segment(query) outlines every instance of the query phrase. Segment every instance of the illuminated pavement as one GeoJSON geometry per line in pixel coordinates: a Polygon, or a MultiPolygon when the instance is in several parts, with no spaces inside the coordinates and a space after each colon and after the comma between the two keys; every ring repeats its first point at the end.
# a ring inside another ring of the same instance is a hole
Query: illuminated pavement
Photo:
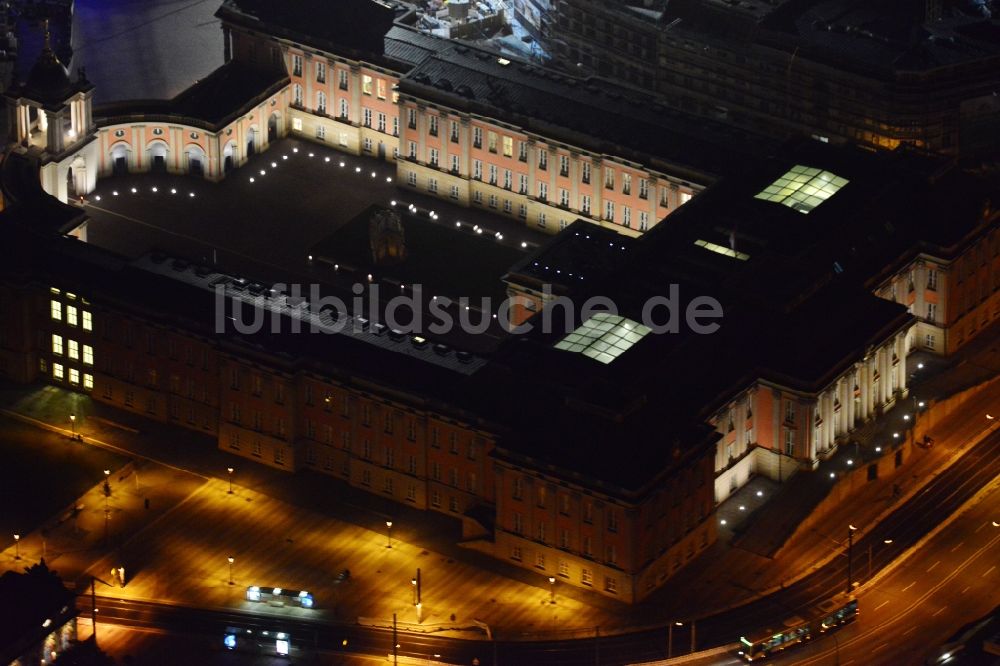
{"type": "MultiPolygon", "coordinates": [[[[1000,479],[997,479],[951,523],[890,571],[859,589],[860,614],[857,620],[839,631],[806,645],[793,648],[783,654],[768,659],[768,663],[822,666],[874,666],[924,663],[925,658],[937,656],[938,646],[964,625],[991,612],[997,606],[1000,583],[1000,528],[992,524],[1000,519],[1000,479]]],[[[720,664],[734,665],[744,663],[733,654],[686,661],[697,665],[720,664]]],[[[775,626],[780,626],[782,618],[775,618],[775,626]]]]}
{"type": "MultiPolygon", "coordinates": [[[[224,480],[205,483],[179,506],[124,544],[122,558],[130,580],[125,588],[114,595],[125,599],[149,599],[202,607],[235,607],[257,611],[262,606],[243,600],[247,585],[275,586],[312,592],[316,600],[316,609],[285,608],[280,611],[296,617],[323,616],[332,620],[354,622],[361,616],[384,624],[397,612],[400,623],[417,623],[411,580],[419,566],[422,572],[423,625],[450,625],[475,629],[474,619],[499,627],[562,629],[573,627],[614,626],[613,616],[558,594],[554,605],[549,603],[549,591],[514,581],[397,540],[388,548],[386,535],[303,510],[239,485],[231,496],[224,480]],[[343,568],[351,569],[350,581],[338,584],[334,578],[343,568]],[[233,585],[229,584],[228,556],[234,556],[233,585]]],[[[105,575],[116,556],[106,557],[90,570],[94,575],[105,575]]]]}

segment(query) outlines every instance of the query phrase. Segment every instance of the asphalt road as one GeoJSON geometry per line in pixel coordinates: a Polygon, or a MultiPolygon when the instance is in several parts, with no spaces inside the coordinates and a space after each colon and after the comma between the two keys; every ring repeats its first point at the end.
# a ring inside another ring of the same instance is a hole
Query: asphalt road
{"type": "MultiPolygon", "coordinates": [[[[872,575],[936,526],[1000,473],[1000,457],[995,455],[1000,437],[996,432],[980,442],[917,495],[886,518],[878,529],[855,542],[855,582],[862,582],[868,578],[868,549],[870,544],[872,575]]],[[[666,656],[666,629],[656,629],[621,635],[564,641],[498,643],[399,634],[400,654],[421,657],[438,653],[446,663],[469,664],[476,658],[482,664],[545,664],[562,665],[599,664],[614,665],[662,659],[666,656]]],[[[267,615],[185,608],[138,602],[102,602],[100,617],[106,621],[157,627],[173,632],[218,635],[221,640],[226,626],[243,626],[255,631],[285,631],[293,636],[304,636],[312,648],[324,651],[340,649],[371,654],[387,654],[391,649],[391,632],[372,628],[323,625],[306,621],[279,620],[267,615]]],[[[847,587],[847,557],[838,557],[800,582],[769,598],[697,622],[697,648],[702,649],[733,643],[743,634],[779,624],[800,609],[825,600],[847,587]]],[[[929,584],[928,573],[953,571],[971,555],[964,559],[927,567],[921,585],[929,584]]],[[[688,625],[675,629],[673,639],[676,651],[691,644],[688,625]]],[[[866,654],[874,647],[868,637],[850,643],[853,649],[866,654]]],[[[850,641],[859,628],[849,627],[838,634],[836,641],[850,641]]],[[[956,548],[954,557],[961,558],[964,552],[956,548]]]]}

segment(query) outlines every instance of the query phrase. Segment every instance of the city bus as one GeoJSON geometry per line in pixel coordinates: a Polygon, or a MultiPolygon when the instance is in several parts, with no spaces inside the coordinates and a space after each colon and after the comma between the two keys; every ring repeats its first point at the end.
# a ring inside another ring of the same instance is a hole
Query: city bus
{"type": "Polygon", "coordinates": [[[770,655],[820,636],[854,619],[858,614],[858,602],[853,596],[841,595],[812,608],[801,616],[794,616],[785,620],[783,628],[779,630],[769,629],[747,637],[741,637],[739,655],[748,662],[758,661],[770,655]]]}

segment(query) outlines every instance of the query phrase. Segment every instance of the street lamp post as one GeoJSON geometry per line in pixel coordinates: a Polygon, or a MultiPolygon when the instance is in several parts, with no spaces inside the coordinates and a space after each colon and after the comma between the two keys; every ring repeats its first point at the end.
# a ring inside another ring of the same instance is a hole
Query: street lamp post
{"type": "Polygon", "coordinates": [[[668,626],[668,638],[667,659],[672,658],[673,644],[673,631],[675,626],[680,627],[684,626],[682,622],[670,622],[668,626]]]}
{"type": "Polygon", "coordinates": [[[391,520],[385,522],[387,529],[387,543],[386,548],[392,548],[391,531],[393,524],[391,520]]]}
{"type": "Polygon", "coordinates": [[[15,560],[20,560],[21,558],[19,552],[19,546],[20,534],[14,533],[15,546],[15,560]]]}
{"type": "Polygon", "coordinates": [[[69,419],[71,423],[71,439],[76,440],[76,435],[75,426],[76,416],[75,414],[70,414],[69,419]]]}
{"type": "Polygon", "coordinates": [[[234,585],[233,572],[234,556],[230,556],[227,558],[229,567],[229,585],[234,585]]]}
{"type": "Polygon", "coordinates": [[[556,578],[549,576],[548,580],[550,584],[550,604],[556,604],[555,597],[555,588],[556,578]]]}
{"type": "Polygon", "coordinates": [[[857,529],[854,525],[849,525],[848,542],[848,565],[847,588],[848,595],[853,589],[853,557],[852,559],[853,551],[853,532],[857,529]]]}
{"type": "Polygon", "coordinates": [[[229,485],[228,494],[233,494],[233,479],[234,467],[228,467],[227,469],[229,481],[229,485]]]}

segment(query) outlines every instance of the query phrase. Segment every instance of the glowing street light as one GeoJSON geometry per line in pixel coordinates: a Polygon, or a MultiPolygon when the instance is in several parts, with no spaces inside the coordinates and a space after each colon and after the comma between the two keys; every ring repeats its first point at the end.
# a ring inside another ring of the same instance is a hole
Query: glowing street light
{"type": "Polygon", "coordinates": [[[76,419],[75,414],[70,414],[69,419],[71,423],[71,427],[72,439],[76,439],[75,423],[76,419]]]}
{"type": "Polygon", "coordinates": [[[550,584],[550,604],[556,604],[555,597],[555,588],[556,578],[549,576],[548,580],[550,584]]]}
{"type": "Polygon", "coordinates": [[[390,520],[385,522],[387,529],[387,548],[392,548],[391,533],[391,529],[394,523],[390,520]]]}
{"type": "Polygon", "coordinates": [[[232,556],[227,557],[229,568],[229,585],[235,585],[233,577],[233,571],[234,557],[232,556]]]}
{"type": "Polygon", "coordinates": [[[234,467],[227,467],[228,476],[229,480],[229,487],[228,494],[233,494],[233,479],[234,467]]]}
{"type": "Polygon", "coordinates": [[[20,560],[21,558],[19,552],[19,548],[20,534],[14,533],[15,547],[15,560],[20,560]]]}
{"type": "Polygon", "coordinates": [[[853,588],[853,543],[853,534],[858,528],[849,523],[848,544],[848,568],[847,593],[851,592],[853,588]]]}

